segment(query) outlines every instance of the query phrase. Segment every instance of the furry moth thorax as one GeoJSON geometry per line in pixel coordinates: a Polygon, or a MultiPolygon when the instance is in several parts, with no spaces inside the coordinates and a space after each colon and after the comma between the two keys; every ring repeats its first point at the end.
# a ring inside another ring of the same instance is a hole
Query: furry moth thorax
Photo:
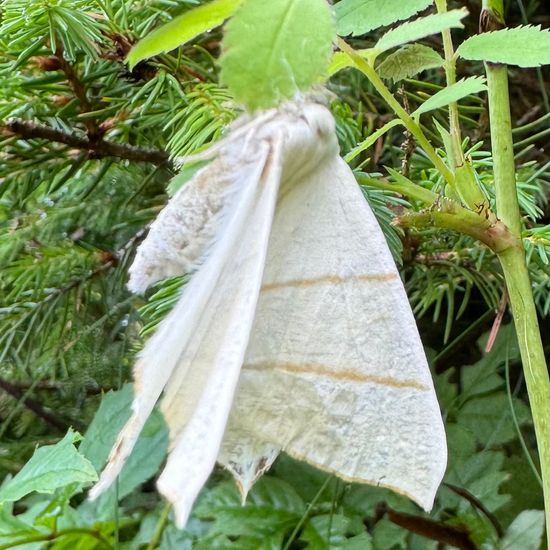
{"type": "Polygon", "coordinates": [[[265,170],[270,170],[274,162],[281,162],[281,180],[290,185],[304,174],[316,169],[328,159],[337,155],[339,149],[335,131],[334,120],[326,108],[319,104],[296,102],[284,104],[279,110],[272,109],[256,117],[245,115],[230,127],[226,137],[203,154],[190,157],[191,160],[210,160],[209,164],[197,173],[193,179],[178,190],[152,224],[147,238],[138,249],[135,259],[129,271],[130,279],[127,287],[134,293],[143,293],[149,285],[165,278],[193,272],[204,262],[205,256],[210,250],[213,241],[223,230],[228,214],[232,209],[248,172],[253,170],[268,150],[269,154],[265,170]],[[274,155],[275,147],[282,149],[275,160],[274,155]]]}

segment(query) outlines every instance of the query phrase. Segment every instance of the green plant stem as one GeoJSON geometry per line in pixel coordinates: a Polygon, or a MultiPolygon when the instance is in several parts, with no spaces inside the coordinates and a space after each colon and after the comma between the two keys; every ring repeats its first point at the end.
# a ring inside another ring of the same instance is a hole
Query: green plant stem
{"type": "MultiPolygon", "coordinates": [[[[464,158],[462,149],[458,105],[456,101],[449,104],[449,126],[451,138],[452,151],[447,151],[452,163],[453,168],[464,164],[464,158]]],[[[450,29],[444,29],[442,33],[445,61],[445,70],[447,87],[456,83],[456,62],[450,29]]],[[[435,0],[438,13],[443,13],[447,11],[447,0],[435,0]]]]}
{"type": "Polygon", "coordinates": [[[420,212],[412,212],[396,218],[397,223],[402,226],[419,228],[434,227],[455,231],[469,236],[483,243],[498,254],[516,246],[518,241],[510,234],[507,228],[502,222],[492,219],[487,219],[482,215],[465,208],[455,201],[443,198],[435,208],[424,210],[420,212]]]}
{"type": "Polygon", "coordinates": [[[432,205],[437,200],[438,195],[435,193],[418,185],[412,185],[406,186],[397,182],[393,183],[381,178],[373,178],[359,174],[355,174],[357,180],[360,185],[365,185],[384,190],[388,190],[395,193],[398,193],[409,198],[417,200],[427,206],[432,205]]]}
{"type": "Polygon", "coordinates": [[[289,550],[292,544],[296,538],[302,527],[309,517],[311,512],[319,499],[327,487],[329,483],[335,477],[332,475],[328,475],[320,488],[316,494],[308,505],[304,513],[298,522],[287,540],[283,550],[289,550]]]}
{"type": "Polygon", "coordinates": [[[172,505],[168,502],[164,507],[162,511],[156,526],[152,537],[150,541],[147,546],[146,550],[153,550],[157,547],[160,542],[162,534],[168,520],[169,513],[171,509],[172,505]]]}
{"type": "MultiPolygon", "coordinates": [[[[550,384],[531,286],[523,247],[521,243],[521,220],[517,195],[507,72],[507,66],[486,63],[490,122],[497,209],[498,216],[516,238],[518,242],[517,246],[511,247],[498,253],[508,291],[510,303],[518,340],[538,445],[544,496],[548,546],[550,547],[550,467],[550,384]]],[[[503,0],[483,0],[481,23],[483,30],[491,30],[503,24],[503,0]]]]}
{"type": "Polygon", "coordinates": [[[517,195],[515,175],[515,165],[509,101],[507,70],[506,66],[486,64],[491,137],[493,156],[493,164],[497,209],[499,217],[508,227],[513,234],[520,237],[521,233],[521,217],[517,195]]]}
{"type": "Polygon", "coordinates": [[[420,146],[436,168],[450,185],[454,185],[454,175],[441,158],[436,152],[434,148],[428,140],[420,127],[398,102],[370,64],[364,59],[350,46],[343,39],[338,39],[338,47],[351,58],[357,68],[366,76],[377,91],[403,123],[416,140],[418,145],[420,146]]]}
{"type": "Polygon", "coordinates": [[[516,432],[525,457],[530,466],[534,476],[542,489],[542,479],[523,435],[522,430],[517,417],[513,400],[516,392],[512,393],[510,377],[509,352],[509,343],[507,343],[505,366],[505,376],[507,393],[510,410],[516,432]]]}
{"type": "MultiPolygon", "coordinates": [[[[532,294],[532,288],[525,259],[525,253],[523,247],[509,249],[498,254],[506,283],[520,350],[524,372],[532,413],[540,459],[547,526],[550,525],[550,392],[550,382],[538,322],[536,309],[532,294]]],[[[550,548],[550,531],[547,527],[547,540],[550,548]]]]}

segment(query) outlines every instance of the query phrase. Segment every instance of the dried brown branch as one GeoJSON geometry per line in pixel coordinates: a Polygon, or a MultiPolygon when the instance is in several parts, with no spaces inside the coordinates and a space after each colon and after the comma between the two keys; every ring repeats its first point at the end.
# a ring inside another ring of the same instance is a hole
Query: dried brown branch
{"type": "Polygon", "coordinates": [[[36,400],[30,397],[26,396],[24,391],[20,388],[8,381],[0,378],[0,389],[3,390],[14,398],[21,401],[23,405],[51,426],[61,432],[65,432],[71,426],[48,411],[36,400]]]}
{"type": "Polygon", "coordinates": [[[385,512],[387,519],[393,523],[411,532],[423,537],[464,550],[474,550],[477,548],[465,526],[450,525],[442,522],[423,517],[396,511],[385,505],[381,505],[382,511],[385,512]]]}
{"type": "Polygon", "coordinates": [[[147,162],[159,165],[167,164],[170,160],[166,151],[142,148],[126,144],[122,144],[104,140],[93,141],[86,137],[61,131],[39,123],[17,119],[10,119],[6,125],[6,129],[23,139],[45,139],[52,142],[62,143],[76,149],[89,151],[91,158],[115,157],[138,162],[147,162]]]}
{"type": "MultiPolygon", "coordinates": [[[[79,77],[73,65],[66,60],[63,55],[63,50],[60,44],[57,44],[55,55],[60,69],[65,75],[73,92],[80,102],[80,113],[86,113],[92,111],[92,106],[88,98],[86,89],[79,77]]],[[[94,119],[87,119],[84,123],[86,127],[88,138],[90,142],[96,142],[101,141],[102,133],[98,124],[94,119]]]]}

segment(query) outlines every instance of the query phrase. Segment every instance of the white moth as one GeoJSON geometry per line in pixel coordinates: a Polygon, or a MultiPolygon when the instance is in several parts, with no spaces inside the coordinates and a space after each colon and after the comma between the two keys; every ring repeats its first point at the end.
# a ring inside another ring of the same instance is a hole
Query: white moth
{"type": "Polygon", "coordinates": [[[120,433],[104,471],[90,495],[93,499],[113,482],[130,453],[145,422],[162,392],[161,408],[169,427],[171,442],[168,460],[156,486],[174,507],[177,526],[184,527],[196,497],[217,461],[232,472],[244,497],[257,478],[269,468],[281,450],[346,480],[387,487],[408,496],[429,511],[446,466],[445,434],[427,363],[405,291],[382,233],[348,166],[340,157],[332,115],[324,106],[305,102],[289,104],[237,122],[226,137],[202,157],[215,158],[174,196],[156,219],[131,268],[130,289],[140,291],[163,277],[195,271],[177,304],[145,346],[135,367],[135,396],[130,419],[120,433]]]}

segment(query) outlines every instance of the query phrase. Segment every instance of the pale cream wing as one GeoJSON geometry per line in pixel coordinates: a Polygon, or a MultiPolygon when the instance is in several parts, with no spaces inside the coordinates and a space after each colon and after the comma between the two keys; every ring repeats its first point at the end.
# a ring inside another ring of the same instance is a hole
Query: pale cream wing
{"type": "Polygon", "coordinates": [[[166,385],[161,408],[170,430],[172,445],[166,465],[157,483],[158,490],[174,505],[176,523],[180,528],[185,525],[195,499],[214,467],[225,429],[249,338],[261,285],[269,237],[281,174],[281,142],[274,136],[268,147],[269,153],[256,180],[249,182],[254,191],[250,206],[239,204],[243,214],[239,224],[238,238],[233,240],[217,284],[199,321],[193,328],[193,338],[166,385]]]}
{"type": "MultiPolygon", "coordinates": [[[[228,442],[244,437],[253,442],[248,448],[279,448],[294,456],[348,480],[383,486],[409,496],[427,510],[431,507],[446,466],[446,442],[441,416],[425,356],[404,288],[382,233],[348,166],[335,154],[294,185],[285,186],[281,191],[269,247],[268,259],[255,321],[226,436],[228,442]]],[[[233,446],[223,444],[221,460],[225,465],[237,455],[233,446]]],[[[255,461],[262,461],[262,454],[258,451],[255,461]]]]}
{"type": "MultiPolygon", "coordinates": [[[[143,349],[134,368],[134,399],[132,405],[132,414],[120,433],[98,482],[89,492],[89,497],[93,499],[110,486],[120,471],[131,452],[146,421],[164,389],[168,403],[185,379],[196,354],[202,345],[205,332],[218,313],[212,306],[212,301],[228,268],[235,263],[235,248],[258,202],[258,186],[269,159],[270,150],[265,142],[249,149],[247,159],[236,163],[229,175],[219,173],[219,163],[212,163],[199,177],[214,180],[213,188],[219,179],[218,191],[225,196],[224,213],[219,214],[215,234],[212,230],[207,240],[195,227],[189,232],[188,239],[200,239],[203,248],[210,246],[210,253],[187,285],[175,307],[163,321],[143,349]]],[[[166,253],[161,250],[157,256],[149,256],[139,261],[146,278],[157,272],[156,264],[165,260],[166,253]],[[149,273],[148,266],[153,266],[153,270],[149,273]]],[[[199,382],[195,379],[187,394],[194,396],[181,406],[198,403],[200,386],[207,379],[208,374],[199,382]]],[[[170,210],[170,204],[167,208],[169,215],[189,216],[202,211],[199,207],[170,210]]],[[[149,241],[162,240],[158,233],[173,228],[157,224],[157,232],[148,236],[149,241]]],[[[198,248],[194,254],[197,258],[201,253],[198,248]]],[[[231,154],[224,157],[230,163],[231,154]]],[[[255,301],[247,307],[255,308],[255,301]]]]}
{"type": "Polygon", "coordinates": [[[233,475],[240,493],[243,503],[245,503],[248,493],[255,483],[272,465],[280,452],[280,446],[266,441],[253,429],[249,430],[240,422],[232,422],[224,434],[222,446],[217,460],[222,465],[233,475]]]}

